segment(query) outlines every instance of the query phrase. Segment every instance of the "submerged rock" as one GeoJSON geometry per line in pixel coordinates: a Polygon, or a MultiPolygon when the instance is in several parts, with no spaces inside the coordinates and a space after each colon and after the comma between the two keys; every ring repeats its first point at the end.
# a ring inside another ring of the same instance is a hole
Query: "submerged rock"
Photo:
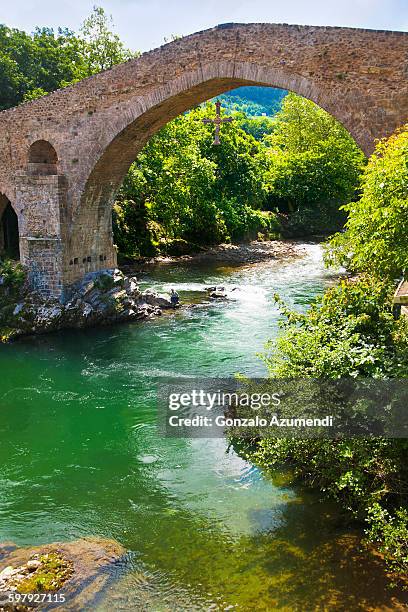
{"type": "Polygon", "coordinates": [[[56,575],[56,588],[47,592],[63,595],[65,601],[41,603],[40,610],[58,609],[69,611],[91,609],[94,599],[109,586],[117,573],[116,565],[124,558],[126,551],[119,543],[113,540],[91,537],[67,543],[56,543],[38,546],[19,548],[11,543],[0,544],[0,611],[18,609],[7,603],[7,592],[24,592],[19,590],[19,582],[22,588],[27,588],[27,584],[35,584],[35,575],[39,576],[46,564],[49,556],[59,559],[61,564],[56,575]],[[65,566],[66,570],[61,571],[65,566]]]}

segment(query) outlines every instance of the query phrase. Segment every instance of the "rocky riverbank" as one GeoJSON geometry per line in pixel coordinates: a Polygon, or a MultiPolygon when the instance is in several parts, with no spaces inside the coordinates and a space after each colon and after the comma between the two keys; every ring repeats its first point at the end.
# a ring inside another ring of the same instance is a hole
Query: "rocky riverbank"
{"type": "Polygon", "coordinates": [[[304,243],[294,240],[275,240],[271,241],[255,241],[239,244],[221,244],[202,250],[198,253],[178,256],[159,256],[123,266],[123,270],[136,270],[146,265],[182,262],[200,263],[211,262],[221,262],[227,265],[242,265],[262,262],[267,260],[293,258],[305,255],[304,243]]]}
{"type": "Polygon", "coordinates": [[[108,585],[114,576],[116,566],[125,555],[125,550],[117,541],[99,538],[83,538],[77,541],[66,543],[56,543],[38,546],[20,548],[9,542],[0,544],[0,612],[15,610],[21,612],[35,608],[42,610],[56,609],[65,610],[80,610],[91,609],[98,596],[108,585]],[[24,602],[20,594],[27,594],[24,602]]]}
{"type": "Polygon", "coordinates": [[[68,302],[62,303],[56,299],[45,299],[36,293],[29,291],[23,283],[18,287],[3,282],[0,286],[0,339],[5,342],[24,335],[41,334],[67,328],[82,328],[100,325],[110,325],[118,322],[149,319],[162,313],[162,309],[171,308],[171,303],[167,296],[158,294],[150,290],[140,292],[136,277],[127,277],[120,270],[116,269],[102,273],[88,275],[74,290],[68,302]]]}
{"type": "MultiPolygon", "coordinates": [[[[181,262],[194,263],[219,262],[226,266],[240,266],[270,260],[300,257],[306,253],[303,245],[295,241],[294,240],[254,242],[236,245],[232,244],[221,244],[196,254],[177,257],[156,257],[139,264],[124,266],[127,275],[118,269],[97,273],[90,273],[73,290],[68,301],[62,303],[56,299],[45,299],[38,294],[29,290],[24,281],[24,270],[16,263],[14,270],[8,262],[7,274],[0,273],[0,342],[7,342],[22,336],[47,333],[69,328],[81,328],[110,325],[120,322],[145,320],[161,315],[163,310],[172,308],[169,297],[150,290],[140,291],[137,278],[132,274],[139,273],[151,265],[181,262]]],[[[211,299],[228,297],[215,292],[211,299]]]]}

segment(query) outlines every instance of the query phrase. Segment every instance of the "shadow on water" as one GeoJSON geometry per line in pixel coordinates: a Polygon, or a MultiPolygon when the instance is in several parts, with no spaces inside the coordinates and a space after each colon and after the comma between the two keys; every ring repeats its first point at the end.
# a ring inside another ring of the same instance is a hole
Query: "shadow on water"
{"type": "MultiPolygon", "coordinates": [[[[333,506],[323,505],[313,496],[302,496],[286,504],[282,513],[280,526],[268,531],[260,531],[251,536],[230,537],[212,522],[179,510],[161,518],[163,526],[141,558],[148,567],[161,568],[156,572],[144,574],[140,559],[133,561],[134,567],[116,586],[106,598],[104,610],[114,601],[116,609],[127,609],[130,593],[150,610],[216,610],[233,609],[245,611],[290,610],[389,610],[406,609],[408,598],[389,591],[381,562],[359,546],[361,533],[344,529],[338,522],[338,510],[333,506]]],[[[255,509],[250,518],[254,525],[264,523],[255,509]]]]}

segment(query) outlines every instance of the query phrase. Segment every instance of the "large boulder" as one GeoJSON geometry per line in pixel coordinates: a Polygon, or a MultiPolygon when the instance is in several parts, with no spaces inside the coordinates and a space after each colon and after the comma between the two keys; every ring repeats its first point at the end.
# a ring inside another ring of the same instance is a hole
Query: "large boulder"
{"type": "Polygon", "coordinates": [[[168,308],[172,308],[173,306],[169,297],[163,294],[159,294],[148,289],[143,292],[140,297],[141,301],[156,307],[167,309],[168,308]]]}

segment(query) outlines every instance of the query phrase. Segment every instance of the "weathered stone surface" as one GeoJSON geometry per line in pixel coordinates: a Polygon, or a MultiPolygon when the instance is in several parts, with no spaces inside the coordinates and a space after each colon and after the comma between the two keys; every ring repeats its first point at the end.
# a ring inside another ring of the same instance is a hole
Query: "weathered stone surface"
{"type": "Polygon", "coordinates": [[[41,562],[37,559],[30,559],[26,564],[28,570],[30,571],[34,571],[40,567],[41,567],[41,562]]]}
{"type": "Polygon", "coordinates": [[[21,573],[21,578],[25,578],[24,569],[34,571],[34,567],[28,566],[39,562],[35,559],[47,553],[57,553],[72,563],[73,567],[73,574],[58,592],[65,594],[66,602],[59,604],[41,604],[40,610],[56,609],[67,610],[80,610],[91,609],[95,597],[108,586],[115,575],[114,567],[124,556],[126,551],[117,541],[94,537],[90,537],[71,542],[60,542],[39,546],[18,548],[10,542],[5,545],[0,544],[0,611],[14,609],[9,606],[2,607],[2,593],[7,592],[7,580],[12,576],[15,580],[21,573]]]}
{"type": "Polygon", "coordinates": [[[343,123],[366,153],[371,153],[376,139],[388,135],[408,121],[408,33],[344,28],[265,24],[225,24],[215,28],[182,38],[125,63],[44,97],[0,113],[0,215],[9,201],[16,212],[19,222],[21,260],[29,268],[31,285],[44,295],[65,299],[73,284],[90,272],[116,268],[116,252],[112,241],[111,212],[114,197],[130,164],[151,136],[168,121],[189,108],[224,91],[243,85],[267,85],[292,90],[316,102],[343,123]]]}
{"type": "Polygon", "coordinates": [[[170,300],[166,295],[162,294],[158,294],[150,290],[146,290],[146,291],[142,293],[140,299],[144,301],[148,304],[162,308],[173,308],[172,304],[170,300]]]}
{"type": "Polygon", "coordinates": [[[147,319],[161,314],[161,308],[171,308],[171,302],[166,296],[158,294],[150,290],[141,293],[134,277],[128,278],[118,269],[98,273],[93,273],[82,281],[73,287],[69,301],[63,304],[56,298],[43,298],[40,294],[33,292],[28,292],[24,297],[20,297],[17,306],[10,304],[4,317],[0,308],[0,324],[13,330],[10,338],[23,335],[46,333],[66,328],[81,328],[99,325],[108,325],[117,322],[147,319]]]}

